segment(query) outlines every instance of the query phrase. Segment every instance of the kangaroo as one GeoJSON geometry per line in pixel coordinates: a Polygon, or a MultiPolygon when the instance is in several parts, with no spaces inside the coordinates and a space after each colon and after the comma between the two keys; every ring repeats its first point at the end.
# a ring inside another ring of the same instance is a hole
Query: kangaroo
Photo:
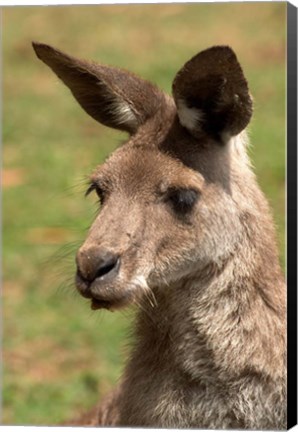
{"type": "Polygon", "coordinates": [[[152,84],[125,70],[75,58],[45,44],[32,43],[37,56],[52,69],[69,88],[81,107],[97,121],[107,126],[128,132],[130,138],[91,174],[87,193],[97,193],[101,204],[100,210],[76,256],[76,287],[83,297],[90,299],[92,309],[112,310],[135,304],[138,310],[135,325],[135,336],[129,361],[116,391],[81,419],[81,423],[90,425],[164,428],[261,429],[286,429],[286,301],[285,286],[279,262],[272,217],[266,200],[258,185],[246,152],[248,141],[245,130],[252,116],[252,100],[243,71],[233,50],[227,46],[214,46],[195,55],[179,71],[173,81],[173,98],[152,84]]]}

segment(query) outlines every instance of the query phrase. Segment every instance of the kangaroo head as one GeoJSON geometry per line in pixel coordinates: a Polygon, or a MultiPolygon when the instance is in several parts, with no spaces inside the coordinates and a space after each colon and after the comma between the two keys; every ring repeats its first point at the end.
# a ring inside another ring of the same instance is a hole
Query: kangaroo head
{"type": "Polygon", "coordinates": [[[228,46],[218,46],[202,51],[185,64],[175,77],[173,84],[173,99],[153,85],[124,70],[76,59],[44,44],[34,43],[34,48],[38,57],[47,64],[70,89],[75,98],[86,112],[104,125],[126,131],[130,136],[129,140],[114,152],[104,164],[95,169],[90,178],[90,185],[86,193],[96,193],[101,201],[100,211],[76,257],[77,266],[76,283],[78,289],[83,296],[91,299],[93,308],[116,308],[145,298],[150,290],[164,290],[170,285],[175,289],[175,284],[214,263],[219,264],[235,252],[242,230],[239,213],[237,196],[241,196],[249,170],[241,133],[249,122],[252,112],[252,103],[245,77],[234,53],[228,46]]]}

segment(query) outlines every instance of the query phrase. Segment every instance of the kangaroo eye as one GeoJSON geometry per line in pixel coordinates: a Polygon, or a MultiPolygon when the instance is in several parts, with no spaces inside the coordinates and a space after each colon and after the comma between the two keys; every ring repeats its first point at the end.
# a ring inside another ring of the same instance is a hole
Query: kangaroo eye
{"type": "Polygon", "coordinates": [[[178,189],[174,188],[176,189],[170,189],[167,196],[167,201],[170,202],[174,209],[177,213],[184,214],[190,212],[194,206],[197,201],[199,196],[199,192],[197,190],[193,189],[178,189]]]}
{"type": "Polygon", "coordinates": [[[101,204],[103,203],[104,199],[104,193],[103,189],[99,187],[100,186],[95,183],[91,183],[86,192],[85,191],[85,196],[88,196],[91,192],[95,191],[97,195],[99,198],[101,204]]]}

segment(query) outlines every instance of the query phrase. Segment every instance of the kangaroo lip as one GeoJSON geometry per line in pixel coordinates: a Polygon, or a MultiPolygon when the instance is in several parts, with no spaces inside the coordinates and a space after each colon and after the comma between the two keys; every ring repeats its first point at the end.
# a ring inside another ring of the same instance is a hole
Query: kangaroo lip
{"type": "Polygon", "coordinates": [[[120,309],[134,302],[134,298],[132,293],[128,291],[129,292],[123,293],[121,293],[121,295],[115,293],[112,297],[111,295],[107,298],[105,298],[103,294],[97,296],[95,293],[91,293],[91,298],[90,296],[91,304],[91,309],[93,310],[102,309],[106,309],[112,311],[117,310],[115,309],[120,309]]]}
{"type": "Polygon", "coordinates": [[[98,300],[94,298],[92,298],[91,301],[91,308],[92,310],[105,309],[110,309],[112,305],[111,302],[104,300],[98,300]]]}

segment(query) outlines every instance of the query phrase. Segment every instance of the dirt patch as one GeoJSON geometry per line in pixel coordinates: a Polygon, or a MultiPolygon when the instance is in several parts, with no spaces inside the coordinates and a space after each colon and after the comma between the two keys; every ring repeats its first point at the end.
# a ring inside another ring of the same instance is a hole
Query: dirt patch
{"type": "Polygon", "coordinates": [[[35,384],[40,383],[49,382],[61,379],[67,374],[69,376],[71,372],[77,375],[79,371],[92,370],[95,368],[95,364],[91,365],[90,355],[87,351],[79,352],[65,349],[60,346],[55,344],[50,338],[40,338],[20,346],[16,349],[10,349],[3,352],[3,359],[5,367],[13,374],[23,375],[27,381],[35,384]]]}
{"type": "Polygon", "coordinates": [[[64,228],[56,227],[39,227],[33,228],[28,230],[26,234],[26,239],[28,243],[33,244],[62,244],[69,241],[73,240],[73,232],[64,228]]]}
{"type": "Polygon", "coordinates": [[[3,169],[2,172],[2,187],[5,188],[19,186],[25,183],[25,171],[22,169],[17,168],[15,169],[3,169]]]}
{"type": "Polygon", "coordinates": [[[25,294],[25,290],[24,286],[25,285],[20,282],[12,281],[4,281],[4,282],[2,286],[2,294],[4,299],[12,299],[15,301],[19,301],[23,299],[25,294]]]}

